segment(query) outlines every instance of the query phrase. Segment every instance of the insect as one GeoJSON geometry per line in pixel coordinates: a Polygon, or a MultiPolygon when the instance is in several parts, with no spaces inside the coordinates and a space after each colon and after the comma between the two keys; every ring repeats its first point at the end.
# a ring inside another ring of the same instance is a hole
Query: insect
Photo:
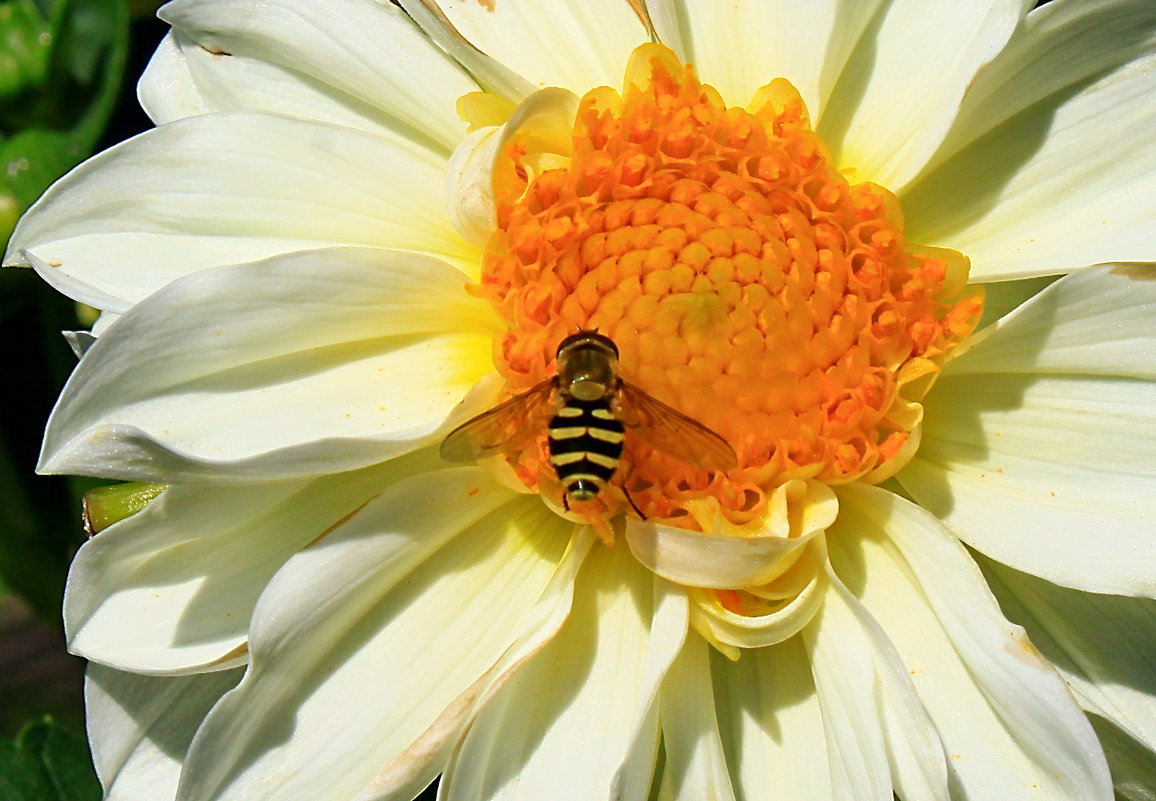
{"type": "MultiPolygon", "coordinates": [[[[610,338],[596,332],[583,330],[564,339],[556,350],[556,375],[454,429],[442,443],[440,453],[447,461],[470,461],[502,453],[517,453],[540,435],[545,422],[550,463],[563,488],[562,503],[568,512],[572,501],[584,502],[594,500],[617,473],[628,435],[645,441],[656,449],[700,469],[726,471],[738,463],[734,450],[719,435],[619,377],[618,348],[610,338]]],[[[625,495],[637,513],[645,518],[629,495],[625,495]]]]}

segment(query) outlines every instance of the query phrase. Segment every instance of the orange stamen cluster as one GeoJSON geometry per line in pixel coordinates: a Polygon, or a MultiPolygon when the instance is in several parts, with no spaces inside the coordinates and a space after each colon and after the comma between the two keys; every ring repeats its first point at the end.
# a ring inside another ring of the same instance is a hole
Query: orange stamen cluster
{"type": "MultiPolygon", "coordinates": [[[[623,378],[720,434],[737,451],[739,466],[724,476],[702,472],[634,442],[623,474],[633,499],[651,518],[679,517],[696,498],[715,496],[732,522],[746,522],[761,514],[769,491],[790,478],[813,478],[836,483],[859,479],[896,457],[918,421],[909,413],[915,393],[977,321],[983,301],[963,288],[967,261],[953,252],[908,248],[898,203],[884,188],[864,183],[853,185],[832,165],[826,146],[810,129],[803,101],[781,78],[759,92],[751,110],[726,106],[713,88],[699,83],[691,67],[676,72],[655,59],[647,85],[630,84],[623,96],[601,87],[581,99],[567,167],[533,172],[523,138],[511,137],[495,173],[499,229],[488,246],[480,293],[491,300],[510,328],[495,346],[495,364],[515,393],[552,375],[556,344],[579,328],[597,329],[618,343],[623,378]]],[[[516,467],[530,487],[545,479],[550,469],[538,452],[526,454],[516,467]]]]}

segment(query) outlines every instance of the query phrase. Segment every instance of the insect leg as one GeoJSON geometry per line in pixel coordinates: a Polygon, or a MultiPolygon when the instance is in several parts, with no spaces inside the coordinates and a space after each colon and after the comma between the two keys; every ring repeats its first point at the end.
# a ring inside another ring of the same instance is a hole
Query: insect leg
{"type": "Polygon", "coordinates": [[[638,515],[641,520],[646,521],[647,517],[636,504],[633,499],[624,483],[620,486],[622,491],[630,505],[638,515]]]}

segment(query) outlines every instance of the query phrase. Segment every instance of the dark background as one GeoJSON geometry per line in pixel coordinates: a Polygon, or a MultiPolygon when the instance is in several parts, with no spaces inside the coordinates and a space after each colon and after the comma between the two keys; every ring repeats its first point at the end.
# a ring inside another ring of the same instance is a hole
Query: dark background
{"type": "MultiPolygon", "coordinates": [[[[27,721],[48,713],[68,728],[82,730],[81,692],[83,661],[66,653],[58,611],[68,562],[82,540],[78,496],[86,484],[64,477],[33,475],[47,416],[76,360],[59,331],[78,328],[75,305],[50,288],[29,270],[4,270],[0,275],[0,307],[4,312],[4,332],[0,339],[0,361],[8,375],[0,399],[0,519],[6,539],[20,539],[25,547],[0,572],[0,739],[11,739],[27,721]]],[[[125,84],[109,126],[97,147],[98,152],[153,126],[135,98],[135,82],[169,27],[149,13],[133,21],[125,84]]]]}

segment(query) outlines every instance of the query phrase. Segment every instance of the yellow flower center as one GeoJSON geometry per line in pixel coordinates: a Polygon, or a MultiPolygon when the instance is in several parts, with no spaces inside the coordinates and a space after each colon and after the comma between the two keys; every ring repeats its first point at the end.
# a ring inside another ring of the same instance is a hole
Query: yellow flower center
{"type": "MultiPolygon", "coordinates": [[[[764,516],[770,493],[789,479],[812,478],[828,483],[882,479],[909,457],[921,413],[918,403],[949,351],[971,332],[982,308],[982,297],[966,284],[967,260],[955,251],[914,247],[906,241],[898,199],[878,185],[848,182],[809,123],[803,99],[781,78],[759,91],[748,109],[726,106],[717,92],[662,46],[648,44],[636,50],[622,95],[603,86],[582,97],[563,153],[551,153],[533,125],[507,136],[494,175],[498,229],[488,244],[479,293],[490,300],[509,327],[495,345],[495,362],[511,396],[553,376],[558,343],[580,329],[595,329],[618,344],[622,378],[717,433],[734,447],[739,465],[724,475],[698,469],[627,436],[626,464],[617,471],[615,504],[623,486],[646,516],[694,527],[694,502],[713,497],[726,520],[739,525],[764,516]]],[[[515,459],[515,469],[528,487],[556,486],[543,441],[515,459]]]]}

